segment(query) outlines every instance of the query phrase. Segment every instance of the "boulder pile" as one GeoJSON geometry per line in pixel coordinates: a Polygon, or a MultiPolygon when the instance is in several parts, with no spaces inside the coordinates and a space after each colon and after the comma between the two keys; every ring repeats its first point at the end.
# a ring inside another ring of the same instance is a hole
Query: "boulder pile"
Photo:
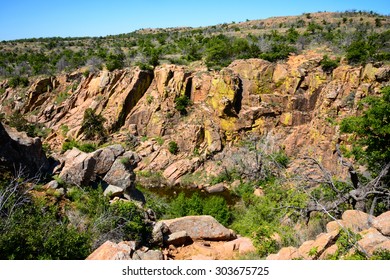
{"type": "MultiPolygon", "coordinates": [[[[342,219],[329,222],[326,227],[327,232],[319,234],[315,240],[305,241],[299,248],[291,247],[284,247],[276,254],[272,254],[267,257],[267,260],[282,260],[303,259],[307,260],[320,259],[327,259],[338,252],[339,248],[337,241],[340,236],[341,229],[350,230],[353,234],[357,234],[356,243],[347,253],[346,256],[350,255],[357,251],[361,252],[369,258],[378,250],[390,250],[390,211],[384,213],[377,217],[372,216],[363,212],[355,210],[347,210],[342,214],[342,219]]],[[[354,238],[351,234],[351,243],[354,238]]]]}

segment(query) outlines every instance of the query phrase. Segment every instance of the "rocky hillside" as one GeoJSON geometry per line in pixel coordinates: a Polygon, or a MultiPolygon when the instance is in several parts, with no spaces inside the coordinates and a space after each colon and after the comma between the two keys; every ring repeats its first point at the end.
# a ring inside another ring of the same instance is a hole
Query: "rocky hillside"
{"type": "Polygon", "coordinates": [[[77,72],[50,78],[38,79],[27,91],[24,98],[21,92],[8,87],[6,81],[1,85],[5,90],[1,97],[1,111],[7,113],[18,110],[32,123],[38,123],[51,131],[45,141],[53,151],[59,151],[63,142],[71,140],[86,141],[82,126],[84,112],[89,108],[105,117],[104,128],[110,135],[108,142],[127,144],[135,137],[141,142],[135,147],[142,159],[138,170],[160,171],[167,184],[179,184],[183,175],[205,170],[214,175],[226,169],[241,168],[254,165],[254,158],[246,158],[249,162],[242,161],[245,150],[242,141],[253,135],[268,137],[274,151],[283,150],[293,161],[291,168],[297,166],[293,163],[306,155],[320,160],[326,168],[338,174],[342,174],[341,168],[337,166],[336,144],[345,143],[337,125],[343,117],[356,115],[358,102],[364,97],[378,94],[380,90],[389,80],[390,66],[370,65],[355,67],[343,64],[329,72],[321,67],[322,55],[314,52],[309,52],[302,55],[292,56],[284,63],[272,63],[260,59],[238,60],[222,70],[217,72],[172,65],[158,66],[153,72],[135,68],[110,72],[104,71],[84,76],[77,72]],[[177,143],[177,152],[170,152],[169,143],[177,143]],[[180,108],[180,100],[190,100],[187,106],[180,108]]]}
{"type": "MultiPolygon", "coordinates": [[[[63,254],[51,254],[64,251],[55,249],[38,257],[43,258],[80,258],[139,259],[183,259],[237,257],[256,251],[257,257],[278,259],[291,258],[326,258],[325,251],[337,258],[344,258],[351,252],[344,242],[353,244],[364,258],[376,258],[378,249],[388,249],[388,233],[382,230],[382,220],[388,218],[389,202],[388,176],[390,171],[388,129],[390,67],[386,53],[386,31],[382,30],[388,19],[363,14],[375,28],[369,38],[376,45],[351,43],[342,57],[337,57],[323,44],[318,48],[303,48],[297,53],[286,45],[292,26],[280,39],[274,31],[272,39],[284,45],[265,52],[244,55],[252,46],[221,56],[220,48],[227,50],[226,38],[219,36],[209,40],[205,53],[192,59],[194,63],[159,64],[163,59],[154,60],[152,66],[110,67],[116,60],[109,54],[105,69],[82,67],[75,71],[55,71],[50,75],[5,77],[0,83],[0,166],[5,178],[0,178],[0,256],[16,257],[8,241],[20,236],[30,236],[40,231],[48,243],[58,238],[43,230],[49,222],[57,227],[68,248],[79,248],[63,254]],[[328,229],[330,221],[339,218],[338,225],[347,225],[350,216],[364,215],[370,223],[352,232],[345,229],[334,232],[328,229]],[[26,226],[27,234],[20,234],[19,220],[25,212],[31,213],[33,227],[26,226]],[[11,202],[20,203],[19,207],[2,203],[10,192],[11,202]],[[33,177],[43,175],[37,184],[21,180],[33,177]],[[366,241],[373,234],[378,238],[378,242],[366,241]],[[212,225],[216,230],[210,233],[207,229],[212,225]],[[156,246],[161,249],[155,251],[147,249],[156,246]],[[34,215],[43,211],[45,215],[34,215]]],[[[317,33],[326,34],[305,14],[303,22],[312,27],[302,35],[313,39],[317,33]]],[[[263,22],[240,23],[233,27],[249,30],[252,23],[258,26],[280,26],[278,19],[263,22]]],[[[322,18],[324,25],[337,24],[336,15],[323,13],[313,16],[317,21],[322,18]]],[[[136,33],[147,36],[160,33],[152,29],[136,33]]],[[[36,252],[23,255],[23,249],[16,258],[34,258],[36,252]]],[[[285,19],[285,26],[301,20],[295,17],[285,19]]],[[[354,23],[355,17],[350,21],[341,19],[340,26],[354,23]]],[[[340,37],[353,34],[349,28],[340,37]]],[[[360,25],[354,31],[364,35],[360,25]]]]}

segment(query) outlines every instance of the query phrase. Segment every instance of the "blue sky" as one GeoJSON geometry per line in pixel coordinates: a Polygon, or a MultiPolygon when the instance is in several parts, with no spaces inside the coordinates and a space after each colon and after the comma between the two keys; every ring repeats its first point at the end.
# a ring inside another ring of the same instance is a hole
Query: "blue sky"
{"type": "Polygon", "coordinates": [[[21,0],[0,0],[0,40],[8,40],[37,37],[70,36],[104,36],[130,32],[142,28],[170,27],[185,26],[197,27],[225,23],[244,21],[248,19],[262,19],[274,16],[299,15],[306,12],[329,11],[342,11],[354,9],[372,11],[387,15],[390,15],[390,0],[373,0],[369,1],[357,0],[328,0],[324,1],[302,0],[270,0],[266,1],[252,0],[226,0],[222,1],[202,0],[149,0],[145,1],[135,0],[21,0]]]}

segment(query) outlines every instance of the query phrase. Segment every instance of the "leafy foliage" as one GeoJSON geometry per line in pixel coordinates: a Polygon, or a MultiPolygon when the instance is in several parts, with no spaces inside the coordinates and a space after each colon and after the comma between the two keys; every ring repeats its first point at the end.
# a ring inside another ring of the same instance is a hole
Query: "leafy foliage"
{"type": "Polygon", "coordinates": [[[226,226],[230,223],[231,219],[231,213],[229,208],[224,198],[219,196],[212,196],[203,198],[196,192],[190,197],[186,197],[184,193],[180,193],[176,198],[171,201],[169,206],[168,215],[173,218],[176,217],[180,217],[192,215],[211,215],[222,224],[226,226]]]}
{"type": "Polygon", "coordinates": [[[175,155],[179,152],[179,148],[176,142],[174,141],[170,141],[168,144],[168,149],[170,153],[175,155]]]}
{"type": "Polygon", "coordinates": [[[79,149],[81,151],[88,153],[95,151],[99,147],[94,143],[85,143],[79,142],[73,139],[69,140],[67,139],[62,145],[62,149],[61,147],[62,152],[64,152],[68,150],[73,149],[74,147],[79,149]]]}
{"type": "Polygon", "coordinates": [[[349,117],[344,119],[341,123],[341,131],[347,133],[352,133],[355,137],[352,153],[357,159],[367,163],[371,169],[377,171],[386,163],[390,162],[390,124],[389,120],[390,112],[390,87],[384,87],[382,90],[381,96],[371,96],[364,98],[359,105],[366,107],[366,109],[361,116],[349,117]]]}
{"type": "Polygon", "coordinates": [[[27,87],[29,85],[29,81],[28,78],[24,77],[16,76],[17,77],[13,77],[8,81],[8,85],[13,88],[15,88],[19,86],[23,87],[27,87]]]}
{"type": "Polygon", "coordinates": [[[330,59],[326,54],[321,61],[320,64],[324,72],[329,73],[330,73],[339,65],[337,60],[334,60],[330,59]]]}
{"type": "Polygon", "coordinates": [[[101,114],[97,115],[93,109],[89,108],[87,109],[86,109],[84,113],[83,120],[81,128],[87,140],[88,139],[95,139],[97,138],[101,140],[106,138],[106,132],[104,127],[103,124],[105,121],[105,119],[101,114]]]}
{"type": "Polygon", "coordinates": [[[181,115],[186,115],[187,113],[187,107],[191,104],[191,100],[185,95],[181,95],[181,96],[175,98],[175,109],[179,111],[181,115]]]}

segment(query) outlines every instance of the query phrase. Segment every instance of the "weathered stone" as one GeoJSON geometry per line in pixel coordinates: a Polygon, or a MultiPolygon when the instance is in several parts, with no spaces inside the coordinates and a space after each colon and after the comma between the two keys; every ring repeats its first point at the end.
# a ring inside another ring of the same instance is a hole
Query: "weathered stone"
{"type": "Polygon", "coordinates": [[[276,254],[271,254],[265,259],[268,260],[292,260],[296,254],[297,252],[297,248],[293,247],[284,247],[276,254]]]}
{"type": "Polygon", "coordinates": [[[169,184],[174,185],[178,183],[181,176],[191,171],[197,166],[198,161],[196,158],[191,160],[189,159],[185,159],[174,162],[174,163],[167,167],[163,173],[163,175],[167,180],[169,184]]]}
{"type": "Polygon", "coordinates": [[[170,245],[179,246],[184,245],[191,241],[191,240],[186,231],[177,231],[179,232],[175,232],[168,235],[164,243],[168,244],[166,245],[170,245]]]}
{"type": "Polygon", "coordinates": [[[319,258],[320,260],[324,260],[329,258],[329,257],[333,255],[337,252],[338,248],[337,244],[334,244],[332,245],[323,251],[319,258]]]}
{"type": "Polygon", "coordinates": [[[18,132],[15,130],[4,126],[0,122],[0,166],[4,166],[10,170],[16,172],[21,171],[25,174],[18,174],[24,176],[38,176],[45,173],[49,170],[49,163],[42,149],[42,144],[39,137],[33,138],[29,137],[23,132],[18,132]]]}
{"type": "Polygon", "coordinates": [[[74,147],[73,149],[65,153],[65,163],[63,168],[59,176],[63,180],[67,183],[76,185],[80,186],[84,186],[89,185],[91,180],[94,176],[94,170],[96,161],[93,157],[92,154],[88,154],[81,151],[74,147]]]}
{"type": "Polygon", "coordinates": [[[152,244],[162,247],[164,242],[164,236],[165,236],[169,233],[169,229],[165,223],[162,221],[158,221],[154,226],[152,232],[152,244]]]}
{"type": "Polygon", "coordinates": [[[110,198],[114,198],[113,197],[122,195],[124,191],[122,188],[112,185],[108,185],[104,192],[103,191],[104,196],[106,196],[110,195],[110,198]]]}
{"type": "Polygon", "coordinates": [[[253,194],[258,197],[263,197],[265,195],[263,189],[261,188],[257,188],[255,189],[253,194]]]}
{"type": "Polygon", "coordinates": [[[381,248],[380,244],[384,243],[389,241],[389,239],[381,234],[377,229],[373,228],[369,228],[369,229],[359,233],[362,237],[362,239],[358,241],[358,245],[360,248],[358,249],[361,249],[369,255],[373,254],[375,250],[381,248]]]}
{"type": "Polygon", "coordinates": [[[326,228],[326,229],[328,233],[336,231],[336,230],[339,231],[344,227],[344,222],[341,220],[335,220],[337,221],[332,221],[327,223],[326,228]]]}
{"type": "Polygon", "coordinates": [[[373,219],[373,226],[374,227],[382,233],[383,235],[390,236],[390,211],[386,211],[388,212],[383,213],[379,216],[373,219]]]}
{"type": "Polygon", "coordinates": [[[59,187],[59,183],[55,180],[54,180],[50,181],[50,182],[46,184],[46,186],[53,189],[58,189],[59,187]]]}
{"type": "Polygon", "coordinates": [[[311,253],[314,251],[316,251],[315,247],[313,245],[315,241],[313,240],[309,240],[302,243],[302,244],[298,249],[298,256],[306,260],[310,260],[314,258],[315,256],[316,255],[311,253]]]}
{"type": "Polygon", "coordinates": [[[162,252],[159,250],[149,250],[145,252],[141,250],[137,250],[134,254],[133,253],[132,260],[163,260],[164,258],[162,252]]]}
{"type": "Polygon", "coordinates": [[[242,255],[256,251],[256,249],[253,244],[250,238],[244,237],[238,237],[238,238],[231,241],[229,241],[223,244],[224,249],[228,251],[238,251],[240,255],[242,255]]]}
{"type": "Polygon", "coordinates": [[[118,144],[110,146],[98,150],[94,152],[93,152],[92,156],[95,160],[96,161],[95,168],[95,173],[98,175],[103,175],[109,171],[112,165],[117,157],[124,153],[124,150],[122,146],[118,144]]]}
{"type": "Polygon", "coordinates": [[[197,240],[201,239],[206,240],[215,240],[222,241],[231,240],[235,238],[235,234],[230,230],[226,228],[217,221],[211,216],[185,216],[187,217],[176,218],[178,219],[165,220],[161,221],[168,227],[171,233],[182,231],[186,231],[189,237],[193,240],[197,240]]]}
{"type": "Polygon", "coordinates": [[[370,228],[370,224],[372,221],[374,217],[366,213],[356,210],[348,210],[343,213],[342,218],[343,223],[345,227],[350,229],[354,231],[355,232],[359,232],[366,229],[370,228]]]}
{"type": "Polygon", "coordinates": [[[313,252],[310,257],[314,258],[312,259],[317,259],[325,250],[325,249],[329,247],[334,244],[339,232],[340,231],[336,230],[335,231],[328,233],[322,233],[316,237],[315,241],[310,245],[313,251],[311,252],[313,252]]]}
{"type": "Polygon", "coordinates": [[[87,260],[130,260],[131,249],[130,246],[125,246],[116,244],[108,240],[104,243],[87,257],[87,260]]]}
{"type": "Polygon", "coordinates": [[[212,193],[217,193],[224,192],[226,188],[225,184],[223,183],[218,183],[218,184],[211,186],[205,188],[205,190],[206,192],[211,194],[212,193]]]}
{"type": "Polygon", "coordinates": [[[134,186],[135,180],[135,175],[134,171],[133,171],[140,159],[135,153],[131,152],[127,152],[115,160],[110,169],[104,177],[103,180],[109,184],[114,185],[125,190],[134,186]]]}

